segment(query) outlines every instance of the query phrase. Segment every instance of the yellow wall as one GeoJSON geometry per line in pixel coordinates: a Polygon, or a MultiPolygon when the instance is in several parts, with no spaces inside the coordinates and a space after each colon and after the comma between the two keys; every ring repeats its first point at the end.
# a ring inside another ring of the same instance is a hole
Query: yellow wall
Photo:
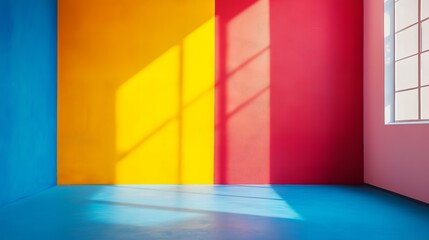
{"type": "Polygon", "coordinates": [[[213,183],[214,99],[214,0],[60,0],[58,10],[58,184],[159,183],[213,183]]]}

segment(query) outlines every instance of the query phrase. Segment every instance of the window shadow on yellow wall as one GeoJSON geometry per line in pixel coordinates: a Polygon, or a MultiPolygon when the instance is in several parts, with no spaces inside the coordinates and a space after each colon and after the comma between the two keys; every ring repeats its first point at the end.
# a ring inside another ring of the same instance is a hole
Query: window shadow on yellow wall
{"type": "Polygon", "coordinates": [[[58,32],[58,184],[162,183],[213,183],[214,107],[214,4],[212,0],[165,1],[153,0],[102,1],[64,0],[59,2],[58,32]]]}

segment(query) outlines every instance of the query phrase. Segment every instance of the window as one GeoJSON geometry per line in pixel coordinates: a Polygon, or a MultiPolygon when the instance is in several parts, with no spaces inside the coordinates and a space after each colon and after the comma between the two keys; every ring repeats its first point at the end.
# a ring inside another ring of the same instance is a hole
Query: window
{"type": "Polygon", "coordinates": [[[386,123],[398,123],[425,122],[429,123],[429,0],[385,0],[385,109],[385,115],[386,123]]]}

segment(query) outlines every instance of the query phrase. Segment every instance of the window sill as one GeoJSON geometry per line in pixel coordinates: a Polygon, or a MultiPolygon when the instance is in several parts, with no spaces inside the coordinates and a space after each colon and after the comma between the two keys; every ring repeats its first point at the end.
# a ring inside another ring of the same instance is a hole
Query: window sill
{"type": "Polygon", "coordinates": [[[425,124],[429,124],[429,121],[406,121],[402,122],[393,122],[385,123],[385,125],[414,125],[425,124]]]}

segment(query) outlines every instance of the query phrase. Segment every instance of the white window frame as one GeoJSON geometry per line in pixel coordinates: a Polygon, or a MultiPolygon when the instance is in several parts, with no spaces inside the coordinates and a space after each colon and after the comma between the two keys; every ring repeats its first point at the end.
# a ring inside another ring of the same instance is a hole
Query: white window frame
{"type": "Polygon", "coordinates": [[[385,107],[385,124],[429,124],[429,119],[422,119],[421,114],[421,88],[429,86],[429,85],[421,85],[421,55],[424,53],[429,52],[429,50],[422,51],[422,30],[421,26],[423,22],[429,22],[429,18],[421,19],[421,0],[418,0],[418,22],[407,26],[398,30],[395,29],[395,3],[402,0],[384,0],[384,51],[385,55],[384,94],[385,99],[384,103],[385,107]],[[418,86],[413,88],[398,90],[395,89],[395,63],[414,56],[418,56],[418,86]],[[411,120],[395,120],[395,93],[408,91],[418,89],[418,118],[411,120]],[[395,36],[400,32],[417,25],[418,31],[418,53],[396,60],[395,55],[395,36]]]}

